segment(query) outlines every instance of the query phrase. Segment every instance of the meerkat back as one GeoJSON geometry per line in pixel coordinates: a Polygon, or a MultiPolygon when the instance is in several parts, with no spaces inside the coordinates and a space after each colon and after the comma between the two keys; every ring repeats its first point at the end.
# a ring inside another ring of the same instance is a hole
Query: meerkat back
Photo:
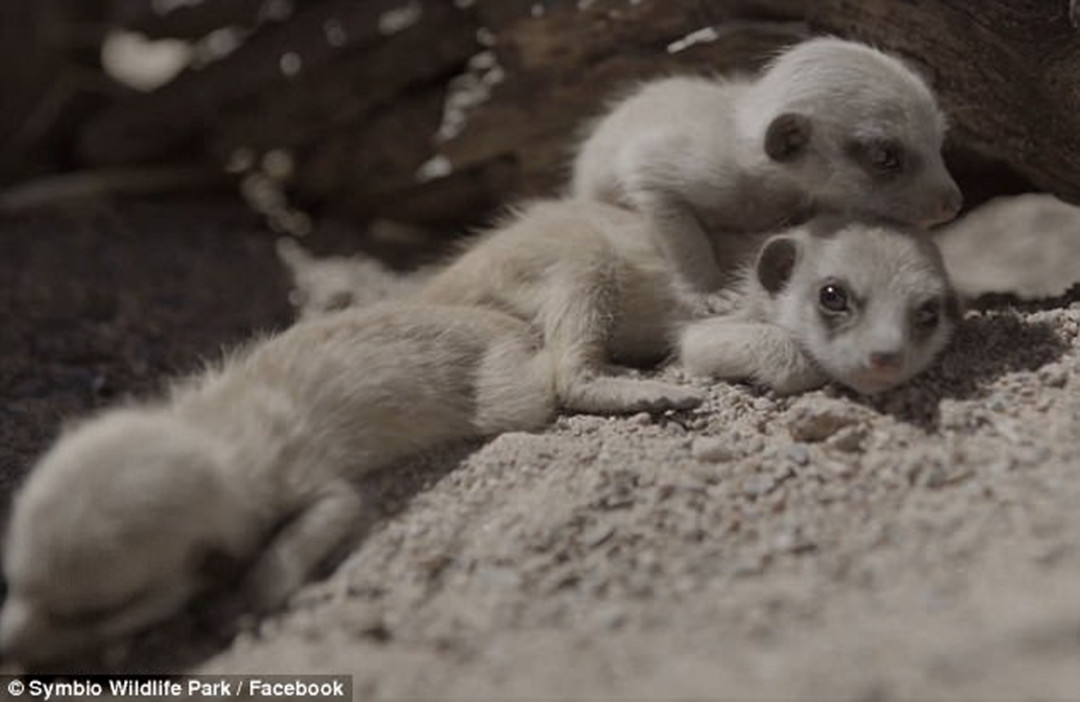
{"type": "Polygon", "coordinates": [[[509,222],[487,234],[463,255],[431,279],[418,293],[416,300],[485,306],[504,311],[532,325],[554,357],[558,397],[564,410],[606,414],[688,408],[700,403],[700,397],[690,390],[655,381],[617,377],[607,369],[612,361],[633,363],[661,357],[670,349],[672,319],[680,308],[669,267],[649,235],[648,223],[637,213],[602,202],[567,199],[535,203],[516,214],[509,222]]]}
{"type": "MultiPolygon", "coordinates": [[[[655,170],[661,178],[664,170],[684,172],[686,181],[691,187],[699,180],[704,187],[713,179],[706,171],[710,166],[723,161],[721,154],[732,147],[730,137],[734,132],[734,105],[747,84],[740,80],[723,81],[694,76],[679,76],[646,83],[612,106],[611,110],[597,121],[582,143],[573,163],[570,191],[573,197],[599,200],[633,207],[640,170],[655,170]],[[668,157],[649,162],[639,158],[638,154],[654,154],[668,157]],[[680,165],[668,162],[682,156],[688,160],[680,165]],[[710,160],[700,157],[705,152],[718,154],[710,160]]],[[[677,178],[679,172],[665,174],[677,178]]]]}

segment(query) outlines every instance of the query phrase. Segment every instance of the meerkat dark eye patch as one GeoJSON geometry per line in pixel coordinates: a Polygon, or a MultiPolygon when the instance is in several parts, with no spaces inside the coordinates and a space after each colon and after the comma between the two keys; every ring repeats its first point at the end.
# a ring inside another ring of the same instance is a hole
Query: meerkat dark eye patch
{"type": "Polygon", "coordinates": [[[946,295],[944,302],[944,309],[946,317],[954,324],[961,323],[964,313],[964,303],[957,294],[951,292],[946,295]]]}
{"type": "Polygon", "coordinates": [[[907,168],[908,156],[903,146],[897,139],[872,139],[865,141],[851,141],[847,146],[846,151],[849,157],[858,164],[861,168],[872,176],[879,179],[892,179],[900,176],[907,168]]]}
{"type": "Polygon", "coordinates": [[[787,284],[791,277],[798,259],[799,251],[798,243],[787,237],[776,237],[767,242],[759,255],[756,267],[756,273],[759,281],[764,289],[772,295],[779,293],[787,284]]]}
{"type": "Polygon", "coordinates": [[[916,308],[914,312],[913,322],[917,330],[924,332],[930,332],[938,326],[941,320],[942,310],[942,304],[940,300],[934,299],[923,303],[916,308]]]}
{"type": "Polygon", "coordinates": [[[767,155],[775,161],[786,162],[794,160],[804,152],[809,144],[812,131],[812,127],[809,117],[796,113],[784,113],[775,118],[768,126],[765,138],[765,150],[767,155]]]}

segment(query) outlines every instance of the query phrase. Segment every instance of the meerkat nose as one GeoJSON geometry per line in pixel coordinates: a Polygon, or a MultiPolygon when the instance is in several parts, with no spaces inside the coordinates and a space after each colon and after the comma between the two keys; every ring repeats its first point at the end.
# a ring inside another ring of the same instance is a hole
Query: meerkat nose
{"type": "Polygon", "coordinates": [[[963,195],[958,186],[954,184],[949,184],[936,196],[937,200],[936,210],[934,211],[932,219],[934,224],[941,224],[952,220],[958,215],[963,206],[964,200],[963,195]]]}
{"type": "Polygon", "coordinates": [[[964,202],[963,193],[957,185],[951,184],[945,191],[943,201],[942,212],[952,218],[958,215],[963,206],[964,202]]]}
{"type": "Polygon", "coordinates": [[[894,372],[899,370],[901,366],[901,352],[891,351],[893,352],[872,352],[869,356],[869,367],[873,372],[886,374],[894,372]]]}

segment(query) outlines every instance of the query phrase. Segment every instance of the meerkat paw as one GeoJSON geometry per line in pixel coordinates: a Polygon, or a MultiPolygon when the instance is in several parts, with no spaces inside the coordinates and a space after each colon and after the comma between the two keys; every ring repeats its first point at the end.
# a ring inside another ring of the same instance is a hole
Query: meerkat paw
{"type": "Polygon", "coordinates": [[[794,394],[819,387],[827,383],[828,377],[798,346],[785,330],[775,325],[740,321],[722,318],[714,318],[692,323],[683,330],[680,343],[680,360],[685,369],[695,375],[734,381],[745,381],[764,386],[780,394],[794,394]]]}
{"type": "Polygon", "coordinates": [[[737,310],[741,301],[740,296],[734,291],[726,289],[707,292],[683,292],[680,297],[689,309],[692,318],[705,318],[731,314],[737,310]]]}
{"type": "Polygon", "coordinates": [[[348,483],[330,485],[316,500],[281,528],[245,577],[240,593],[250,608],[260,613],[272,612],[284,606],[292,594],[308,581],[317,568],[342,546],[353,532],[361,514],[362,500],[348,483]]]}
{"type": "Polygon", "coordinates": [[[577,382],[563,394],[562,403],[564,409],[575,412],[594,414],[633,414],[641,412],[655,413],[670,410],[685,410],[695,408],[703,402],[703,396],[695,390],[657,381],[609,377],[601,377],[577,382]]]}

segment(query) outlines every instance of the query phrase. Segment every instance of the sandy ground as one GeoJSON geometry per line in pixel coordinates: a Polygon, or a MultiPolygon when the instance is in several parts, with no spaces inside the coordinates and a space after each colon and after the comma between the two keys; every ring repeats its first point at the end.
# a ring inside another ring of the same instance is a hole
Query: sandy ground
{"type": "MultiPolygon", "coordinates": [[[[972,312],[954,345],[932,374],[873,402],[831,390],[780,400],[739,386],[705,384],[710,402],[697,411],[660,417],[565,417],[541,434],[507,434],[459,459],[433,458],[402,470],[419,489],[392,517],[383,520],[333,577],[299,595],[292,611],[248,632],[202,670],[217,672],[300,670],[352,674],[358,697],[381,699],[1025,699],[1077,699],[1080,686],[1080,302],[1059,310],[972,312]]],[[[1055,204],[1029,198],[1021,202],[1022,215],[1006,217],[999,206],[949,235],[952,267],[969,292],[982,292],[970,269],[993,270],[997,258],[1016,257],[1016,231],[1037,229],[1054,255],[1014,261],[1004,287],[1032,295],[1064,292],[1066,277],[1080,278],[1080,228],[1055,204]]]]}
{"type": "Polygon", "coordinates": [[[699,411],[656,419],[568,417],[543,434],[506,434],[463,459],[450,471],[436,467],[430,480],[397,515],[381,524],[332,578],[303,592],[290,612],[263,625],[203,668],[215,672],[303,670],[352,674],[360,697],[380,699],[927,699],[1075,699],[1080,690],[1080,529],[1080,303],[1064,311],[977,314],[937,371],[873,404],[824,391],[781,402],[740,387],[712,386],[709,403],[699,411]]]}
{"type": "MultiPolygon", "coordinates": [[[[371,527],[354,553],[329,577],[301,591],[286,612],[245,629],[232,643],[202,649],[194,670],[225,673],[320,672],[352,674],[357,699],[467,700],[632,699],[1066,700],[1080,696],[1080,302],[972,311],[959,337],[932,372],[872,402],[831,389],[782,400],[737,385],[706,385],[710,400],[699,410],[656,417],[563,417],[541,434],[507,434],[484,445],[455,447],[375,477],[363,485],[372,507],[371,527]]],[[[1062,243],[1061,256],[1074,254],[1080,234],[1062,243]]]]}

